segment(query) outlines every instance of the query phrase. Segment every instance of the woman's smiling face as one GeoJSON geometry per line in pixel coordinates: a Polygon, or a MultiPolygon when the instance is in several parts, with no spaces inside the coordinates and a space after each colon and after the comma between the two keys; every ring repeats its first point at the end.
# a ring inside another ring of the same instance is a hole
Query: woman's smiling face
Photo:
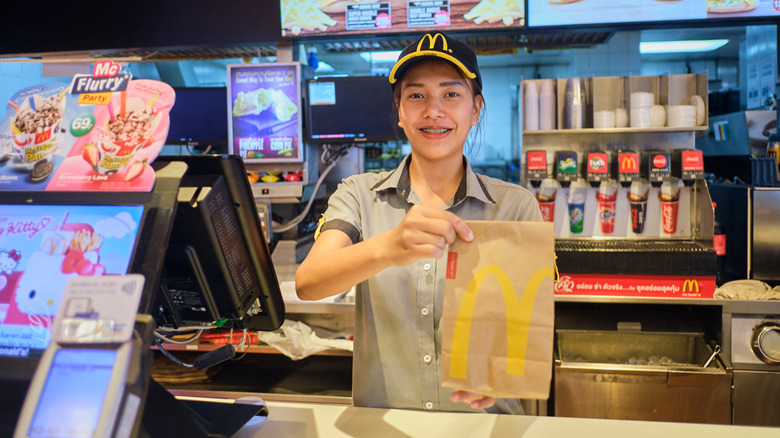
{"type": "Polygon", "coordinates": [[[470,81],[462,76],[455,66],[446,61],[433,59],[421,61],[409,67],[399,84],[400,90],[398,101],[399,120],[398,124],[404,131],[411,144],[413,151],[429,159],[445,158],[455,154],[459,157],[463,154],[463,147],[471,127],[477,124],[483,101],[481,96],[474,96],[470,81]]]}

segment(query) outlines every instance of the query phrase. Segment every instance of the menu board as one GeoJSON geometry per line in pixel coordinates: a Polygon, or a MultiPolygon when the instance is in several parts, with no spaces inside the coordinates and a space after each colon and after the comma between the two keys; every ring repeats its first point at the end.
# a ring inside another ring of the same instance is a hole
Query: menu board
{"type": "Polygon", "coordinates": [[[167,83],[145,79],[135,80],[117,64],[109,60],[95,62],[92,73],[75,75],[70,85],[55,82],[38,84],[23,88],[9,97],[5,116],[0,121],[0,190],[33,191],[150,191],[154,185],[154,172],[150,164],[162,150],[170,123],[169,112],[175,101],[175,92],[167,83]]]}
{"type": "Polygon", "coordinates": [[[299,162],[303,160],[302,146],[301,93],[300,63],[266,63],[264,64],[244,64],[228,65],[228,116],[229,144],[233,154],[241,156],[246,162],[299,162]]]}
{"type": "Polygon", "coordinates": [[[435,30],[453,31],[519,28],[525,26],[525,0],[323,0],[280,0],[282,37],[331,36],[392,33],[419,33],[435,30]]]}
{"type": "MultiPolygon", "coordinates": [[[[107,275],[124,275],[127,271],[145,207],[138,205],[19,205],[2,204],[0,219],[0,356],[27,357],[32,349],[44,349],[48,346],[54,321],[67,281],[74,277],[89,278],[107,275]]],[[[83,311],[88,313],[91,307],[87,304],[83,311]]]]}
{"type": "Polygon", "coordinates": [[[733,19],[780,18],[780,0],[633,0],[629,2],[617,2],[613,0],[528,0],[528,26],[533,27],[587,24],[600,24],[671,21],[679,21],[733,19]]]}

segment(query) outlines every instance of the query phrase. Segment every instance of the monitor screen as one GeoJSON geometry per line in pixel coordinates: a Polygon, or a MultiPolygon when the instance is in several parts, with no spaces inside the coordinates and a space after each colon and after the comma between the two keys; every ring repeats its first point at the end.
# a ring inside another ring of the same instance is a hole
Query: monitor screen
{"type": "Polygon", "coordinates": [[[268,246],[263,236],[258,212],[247,177],[243,161],[237,156],[160,156],[155,162],[155,167],[178,161],[186,163],[187,169],[179,187],[178,204],[160,278],[160,289],[156,317],[159,325],[179,327],[183,326],[212,324],[221,320],[230,321],[232,326],[254,330],[276,330],[284,320],[284,304],[268,246]]]}
{"type": "Polygon", "coordinates": [[[78,276],[120,275],[127,273],[144,211],[143,205],[81,205],[64,203],[56,205],[3,204],[0,210],[0,357],[39,357],[50,343],[52,326],[67,279],[78,276]]]}
{"type": "Polygon", "coordinates": [[[695,0],[616,2],[609,0],[528,0],[528,27],[631,24],[640,23],[663,25],[670,22],[722,23],[728,21],[750,20],[754,22],[769,22],[773,19],[780,18],[780,6],[775,6],[776,2],[769,0],[695,0]]]}
{"type": "Polygon", "coordinates": [[[100,415],[107,393],[117,355],[117,350],[61,349],[56,352],[27,435],[31,438],[92,438],[98,425],[100,415]]]}
{"type": "Polygon", "coordinates": [[[170,112],[170,125],[167,137],[166,144],[177,145],[187,145],[199,147],[205,147],[212,146],[211,153],[226,153],[228,141],[227,115],[227,87],[181,87],[174,89],[176,96],[176,102],[170,112]]]}
{"type": "Polygon", "coordinates": [[[231,152],[250,162],[303,162],[301,103],[301,63],[261,63],[227,65],[228,77],[228,135],[231,152]]]}
{"type": "Polygon", "coordinates": [[[282,36],[287,38],[343,36],[350,35],[363,35],[371,37],[391,34],[465,31],[470,32],[519,30],[525,26],[525,0],[500,1],[478,0],[392,0],[363,2],[349,1],[280,0],[282,36]]]}
{"type": "Polygon", "coordinates": [[[386,141],[403,139],[403,131],[396,123],[395,109],[393,92],[387,78],[382,76],[364,76],[360,77],[324,77],[307,81],[307,133],[309,140],[314,143],[345,143],[369,141],[386,141]]]}

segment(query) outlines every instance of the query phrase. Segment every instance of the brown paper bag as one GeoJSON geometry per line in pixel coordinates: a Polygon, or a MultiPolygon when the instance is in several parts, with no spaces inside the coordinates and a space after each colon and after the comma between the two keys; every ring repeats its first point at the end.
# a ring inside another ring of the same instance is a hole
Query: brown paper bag
{"type": "Polygon", "coordinates": [[[554,282],[554,247],[553,224],[543,222],[468,221],[475,237],[471,243],[459,239],[449,247],[442,321],[442,386],[500,398],[548,399],[552,371],[554,322],[553,286],[554,282]]]}

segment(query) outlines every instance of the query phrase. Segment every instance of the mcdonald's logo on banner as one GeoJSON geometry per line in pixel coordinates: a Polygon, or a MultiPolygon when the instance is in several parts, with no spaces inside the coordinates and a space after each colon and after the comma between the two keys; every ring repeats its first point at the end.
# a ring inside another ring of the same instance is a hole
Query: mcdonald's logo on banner
{"type": "Polygon", "coordinates": [[[450,376],[456,378],[466,378],[468,352],[472,321],[478,293],[482,283],[488,275],[493,275],[497,278],[504,300],[507,337],[507,374],[521,375],[525,374],[526,351],[533,307],[538,290],[543,280],[547,277],[555,277],[553,268],[543,268],[536,272],[529,281],[522,295],[518,301],[511,281],[501,268],[495,265],[487,265],[479,270],[471,279],[465,291],[457,313],[452,341],[452,351],[450,365],[450,376]]]}
{"type": "Polygon", "coordinates": [[[621,173],[639,173],[638,158],[637,154],[621,154],[619,159],[620,163],[619,169],[621,173]]]}
{"type": "Polygon", "coordinates": [[[700,294],[700,287],[698,281],[695,279],[686,279],[683,283],[682,290],[682,294],[685,295],[700,294]]]}

